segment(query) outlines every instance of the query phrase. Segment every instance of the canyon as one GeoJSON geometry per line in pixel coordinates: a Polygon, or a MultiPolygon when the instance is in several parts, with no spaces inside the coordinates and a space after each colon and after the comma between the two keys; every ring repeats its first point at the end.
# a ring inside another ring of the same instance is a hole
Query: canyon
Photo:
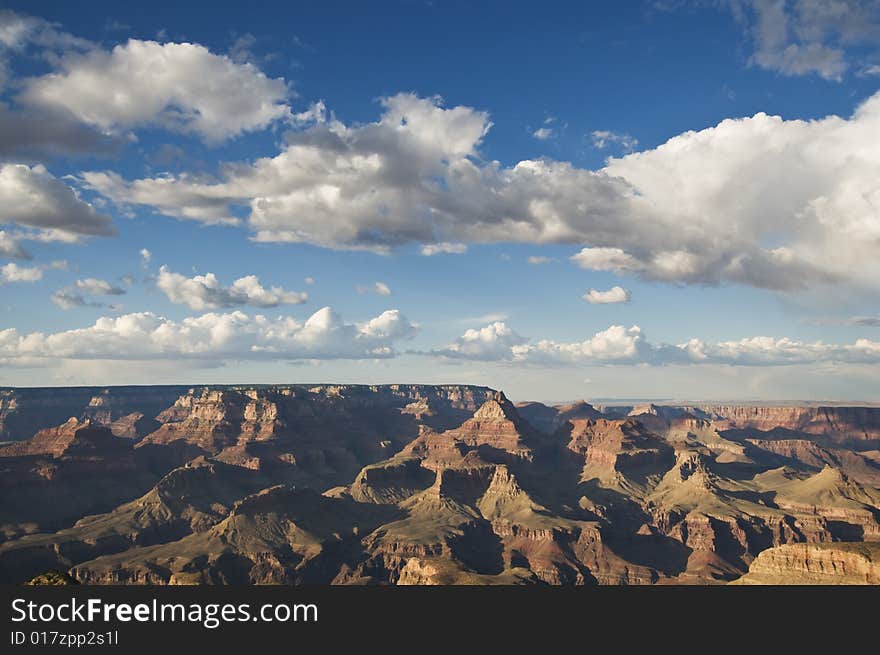
{"type": "Polygon", "coordinates": [[[315,384],[24,389],[0,388],[0,582],[17,583],[57,574],[83,584],[551,584],[880,584],[880,407],[713,404],[616,404],[512,402],[500,390],[468,385],[347,385],[315,384]]]}

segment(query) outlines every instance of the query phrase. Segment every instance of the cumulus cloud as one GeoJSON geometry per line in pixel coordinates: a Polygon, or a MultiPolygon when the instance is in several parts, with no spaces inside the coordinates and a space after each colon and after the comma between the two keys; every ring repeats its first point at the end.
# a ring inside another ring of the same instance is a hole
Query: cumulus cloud
{"type": "Polygon", "coordinates": [[[197,134],[207,142],[218,142],[248,131],[264,128],[274,121],[289,115],[290,111],[286,101],[290,93],[283,79],[271,79],[250,63],[237,63],[226,56],[214,54],[202,45],[187,43],[162,43],[132,39],[107,51],[95,47],[84,52],[66,52],[57,62],[57,71],[27,81],[20,97],[24,104],[55,110],[65,110],[80,120],[103,130],[120,130],[153,125],[176,131],[197,134]]]}
{"type": "Polygon", "coordinates": [[[513,348],[525,343],[526,339],[512,330],[503,321],[496,321],[480,329],[469,329],[460,337],[446,347],[432,351],[432,354],[450,358],[457,358],[479,360],[499,360],[508,359],[513,348]]]}
{"type": "Polygon", "coordinates": [[[110,217],[99,213],[93,206],[79,198],[74,190],[52,175],[41,165],[29,166],[21,164],[0,164],[0,223],[14,223],[24,226],[59,232],[68,235],[110,235],[115,234],[110,217]]]}
{"type": "Polygon", "coordinates": [[[555,137],[555,132],[552,128],[548,127],[542,127],[535,130],[532,134],[533,137],[539,140],[547,140],[555,137]]]}
{"type": "Polygon", "coordinates": [[[0,363],[15,365],[48,364],[60,359],[79,360],[148,360],[161,359],[213,361],[263,359],[369,359],[396,356],[395,344],[414,335],[417,328],[397,310],[389,310],[362,324],[347,323],[327,306],[301,322],[291,317],[268,318],[262,315],[250,316],[240,311],[225,313],[209,313],[176,321],[148,312],[100,318],[92,326],[48,334],[36,332],[22,335],[16,328],[0,330],[0,363]]]}
{"type": "MultiPolygon", "coordinates": [[[[68,112],[31,107],[26,109],[12,108],[6,103],[0,103],[0,157],[29,161],[41,161],[57,155],[72,156],[78,155],[111,156],[130,140],[126,135],[113,135],[82,122],[68,112]]],[[[0,9],[0,90],[10,75],[10,58],[20,55],[35,55],[52,65],[65,53],[75,53],[87,51],[96,47],[93,42],[76,37],[61,30],[58,25],[39,18],[0,9]]]]}
{"type": "Polygon", "coordinates": [[[491,124],[486,113],[465,107],[445,108],[439,99],[402,94],[383,100],[384,112],[378,122],[349,127],[329,117],[292,133],[280,155],[225,168],[220,180],[208,181],[187,174],[128,181],[113,173],[89,172],[83,175],[86,185],[122,204],[146,204],[165,214],[211,223],[236,221],[233,206],[248,206],[247,223],[257,241],[306,242],[327,247],[368,249],[380,252],[411,242],[423,245],[423,255],[464,250],[467,244],[508,242],[576,244],[589,247],[574,260],[581,266],[634,274],[647,279],[706,284],[731,282],[787,291],[846,280],[875,287],[880,279],[880,230],[878,226],[880,151],[872,146],[880,136],[880,93],[863,103],[849,119],[834,116],[812,121],[788,120],[760,113],[752,117],[722,121],[717,126],[676,136],[657,148],[610,159],[602,170],[594,171],[547,159],[522,161],[511,168],[479,159],[479,147],[491,124]]]}
{"type": "Polygon", "coordinates": [[[628,134],[615,132],[608,130],[596,130],[591,133],[592,144],[598,149],[604,149],[615,144],[625,151],[632,151],[637,147],[638,143],[637,139],[628,134]]]}
{"type": "Polygon", "coordinates": [[[383,296],[388,296],[392,293],[388,285],[382,282],[377,282],[372,285],[360,285],[356,286],[356,289],[359,294],[372,293],[383,296]]]}
{"type": "Polygon", "coordinates": [[[543,264],[550,263],[557,261],[555,258],[546,256],[529,256],[527,260],[529,264],[534,265],[539,265],[543,264]]]}
{"type": "Polygon", "coordinates": [[[76,288],[86,294],[93,295],[121,295],[125,293],[124,289],[115,286],[104,280],[94,278],[78,279],[75,284],[76,288]]]}
{"type": "Polygon", "coordinates": [[[41,267],[27,267],[18,265],[15,263],[8,263],[0,268],[0,283],[33,282],[39,281],[43,275],[43,271],[41,267]]]}
{"type": "Polygon", "coordinates": [[[166,266],[162,266],[156,281],[157,286],[172,303],[185,304],[196,310],[216,309],[249,305],[255,307],[268,308],[286,304],[300,304],[306,302],[308,298],[307,293],[287,291],[279,287],[266,288],[262,286],[257,276],[251,275],[237,279],[228,287],[224,287],[213,272],[188,278],[181,274],[170,271],[166,266]]]}
{"type": "Polygon", "coordinates": [[[595,289],[590,289],[582,298],[592,304],[612,304],[629,302],[631,298],[631,292],[619,286],[615,286],[610,289],[603,291],[595,289]]]}
{"type": "Polygon", "coordinates": [[[52,302],[63,309],[69,309],[86,306],[93,307],[109,307],[116,310],[117,306],[93,300],[92,296],[118,296],[127,293],[124,289],[114,285],[105,280],[93,278],[78,279],[74,284],[55,292],[51,297],[52,302]]]}
{"type": "Polygon", "coordinates": [[[142,262],[145,265],[149,264],[152,258],[152,254],[151,251],[143,247],[139,252],[142,262]]]}
{"type": "Polygon", "coordinates": [[[880,342],[860,338],[852,344],[832,344],[763,336],[711,343],[696,338],[680,344],[651,344],[638,325],[629,327],[614,325],[580,342],[534,341],[520,336],[503,322],[496,322],[478,330],[471,329],[449,346],[429,352],[442,357],[512,362],[552,366],[557,365],[623,364],[630,365],[678,365],[719,364],[743,366],[771,366],[835,362],[861,364],[880,363],[880,342]]]}

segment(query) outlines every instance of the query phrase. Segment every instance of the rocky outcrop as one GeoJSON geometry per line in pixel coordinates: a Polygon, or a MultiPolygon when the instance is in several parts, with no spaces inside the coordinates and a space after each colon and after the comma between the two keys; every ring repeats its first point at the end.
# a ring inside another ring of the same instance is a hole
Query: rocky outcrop
{"type": "Polygon", "coordinates": [[[94,424],[89,420],[80,421],[74,416],[61,425],[41,430],[31,439],[0,448],[0,457],[32,457],[43,456],[55,459],[68,458],[105,458],[120,456],[124,453],[130,454],[131,446],[118,438],[106,427],[94,424]]]}
{"type": "Polygon", "coordinates": [[[572,420],[568,424],[568,450],[584,456],[584,464],[581,477],[584,482],[595,478],[606,485],[628,487],[632,485],[643,486],[650,483],[652,478],[661,476],[674,462],[673,450],[665,440],[645,429],[639,421],[634,419],[616,420],[572,420]]]}
{"type": "Polygon", "coordinates": [[[39,431],[32,439],[11,444],[0,449],[0,491],[4,500],[0,507],[0,533],[9,538],[48,529],[56,529],[87,514],[106,511],[141,494],[153,484],[158,476],[144,468],[136,456],[130,440],[117,437],[105,426],[72,418],[59,426],[39,431]]]}
{"type": "Polygon", "coordinates": [[[273,486],[237,501],[227,517],[207,530],[193,534],[171,543],[132,549],[120,554],[103,556],[73,567],[70,573],[80,582],[90,584],[270,584],[329,583],[337,573],[341,564],[356,561],[360,554],[359,535],[394,517],[395,511],[372,504],[358,505],[349,500],[328,498],[310,490],[298,490],[284,486],[273,486]]]}
{"type": "Polygon", "coordinates": [[[133,414],[142,414],[141,427],[134,433],[137,439],[156,426],[147,422],[172,403],[181,393],[185,393],[187,387],[161,386],[145,387],[122,387],[100,388],[89,387],[12,389],[0,389],[0,440],[19,441],[29,439],[39,431],[62,423],[70,417],[89,420],[93,423],[110,426],[117,421],[133,414]]]}
{"type": "Polygon", "coordinates": [[[747,574],[736,580],[733,584],[750,585],[813,585],[862,584],[875,585],[880,584],[880,543],[824,543],[820,544],[791,544],[765,550],[752,562],[747,574]]]}
{"type": "Polygon", "coordinates": [[[794,432],[812,436],[827,444],[855,445],[863,449],[876,448],[880,443],[880,407],[855,407],[833,406],[801,407],[796,406],[774,407],[769,406],[708,405],[699,407],[723,429],[794,432]]]}

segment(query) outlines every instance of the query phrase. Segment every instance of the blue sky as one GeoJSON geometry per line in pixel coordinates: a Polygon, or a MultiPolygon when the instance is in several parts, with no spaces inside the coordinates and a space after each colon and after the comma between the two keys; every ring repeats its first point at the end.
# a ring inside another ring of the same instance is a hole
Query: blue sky
{"type": "Polygon", "coordinates": [[[270,3],[150,3],[149,9],[112,3],[9,2],[0,16],[0,385],[256,382],[470,382],[503,388],[517,399],[631,398],[871,400],[880,393],[880,310],[876,299],[880,240],[880,119],[880,7],[873,1],[823,2],[732,2],[530,3],[270,3]]]}

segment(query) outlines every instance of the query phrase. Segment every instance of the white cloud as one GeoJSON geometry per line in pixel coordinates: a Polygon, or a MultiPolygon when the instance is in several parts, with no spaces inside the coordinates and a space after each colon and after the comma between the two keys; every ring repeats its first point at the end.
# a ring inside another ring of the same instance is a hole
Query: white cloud
{"type": "Polygon", "coordinates": [[[116,310],[116,306],[93,300],[89,296],[117,296],[125,294],[125,290],[112,284],[105,280],[93,278],[78,279],[74,284],[57,291],[51,297],[53,303],[63,309],[69,309],[86,306],[91,307],[109,307],[116,310]]]}
{"type": "Polygon", "coordinates": [[[315,282],[314,278],[310,277],[306,277],[305,279],[304,277],[304,282],[309,285],[315,284],[313,283],[315,282]]]}
{"type": "Polygon", "coordinates": [[[367,286],[361,285],[356,286],[356,289],[359,294],[370,293],[374,293],[381,296],[390,296],[392,293],[388,285],[382,282],[377,282],[372,285],[367,286]]]}
{"type": "Polygon", "coordinates": [[[575,260],[582,266],[635,274],[648,279],[707,284],[731,282],[787,291],[829,283],[852,282],[875,288],[880,280],[880,193],[874,181],[880,177],[880,150],[871,146],[880,139],[880,93],[863,103],[849,119],[832,116],[816,121],[785,120],[764,114],[723,121],[714,127],[677,136],[654,149],[609,159],[605,168],[595,172],[547,159],[522,161],[510,168],[480,159],[478,149],[490,125],[487,114],[466,107],[444,108],[439,101],[402,94],[384,100],[385,111],[378,122],[348,127],[335,120],[319,122],[288,135],[288,143],[279,155],[225,168],[222,179],[213,182],[187,175],[127,181],[112,173],[84,173],[85,183],[118,202],[149,205],[166,214],[206,222],[235,222],[234,206],[249,206],[247,223],[257,241],[305,242],[333,248],[357,248],[385,252],[403,243],[421,243],[423,254],[463,251],[471,243],[525,242],[589,245],[575,260]]]}
{"type": "Polygon", "coordinates": [[[162,43],[132,39],[109,50],[91,49],[84,53],[68,52],[56,62],[59,70],[27,81],[20,99],[25,103],[46,108],[67,110],[81,120],[105,130],[115,130],[154,125],[177,131],[195,133],[208,142],[218,142],[248,131],[264,128],[275,120],[288,116],[290,111],[286,101],[290,91],[282,79],[271,79],[251,64],[234,62],[229,57],[213,54],[204,46],[188,43],[162,43]]]}
{"type": "Polygon", "coordinates": [[[76,288],[86,294],[93,295],[121,295],[126,292],[122,289],[115,286],[104,280],[93,278],[81,279],[76,281],[75,286],[76,288]]]}
{"type": "Polygon", "coordinates": [[[534,265],[539,265],[558,261],[555,258],[546,256],[529,256],[527,260],[529,264],[534,265]]]}
{"type": "Polygon", "coordinates": [[[623,150],[628,152],[634,150],[638,145],[638,140],[630,135],[623,133],[618,133],[607,130],[596,130],[591,133],[591,137],[594,148],[603,149],[612,145],[617,145],[623,150]]]}
{"type": "Polygon", "coordinates": [[[149,264],[152,258],[152,254],[151,251],[143,247],[139,252],[143,264],[145,265],[149,264]]]}
{"type": "Polygon", "coordinates": [[[24,248],[20,245],[19,240],[12,235],[3,230],[0,230],[0,257],[23,259],[28,259],[31,257],[24,248]]]}
{"type": "Polygon", "coordinates": [[[86,49],[94,46],[91,42],[71,35],[59,29],[57,24],[49,22],[43,19],[3,9],[0,13],[0,47],[15,51],[21,51],[30,46],[56,51],[75,49],[86,49]]]}
{"type": "Polygon", "coordinates": [[[595,289],[590,289],[582,298],[592,304],[612,304],[629,302],[631,298],[631,292],[619,286],[615,286],[610,289],[603,291],[595,289]]]}
{"type": "Polygon", "coordinates": [[[513,348],[525,343],[526,339],[516,333],[501,321],[496,321],[480,329],[469,329],[458,339],[444,348],[432,351],[433,354],[451,358],[458,358],[478,360],[496,360],[508,358],[513,348]]]}
{"type": "Polygon", "coordinates": [[[875,47],[880,33],[880,5],[874,0],[837,0],[830,2],[811,0],[768,1],[762,0],[728,0],[734,15],[745,28],[754,46],[751,63],[762,68],[790,76],[815,74],[827,80],[839,80],[851,65],[846,49],[866,45],[875,47]]]}
{"type": "Polygon", "coordinates": [[[558,363],[596,362],[624,362],[637,363],[645,358],[651,347],[646,343],[638,326],[627,327],[615,325],[581,342],[569,343],[560,343],[549,340],[543,340],[534,344],[526,343],[514,346],[509,354],[512,360],[523,362],[532,362],[549,364],[558,363]]]}
{"type": "Polygon", "coordinates": [[[581,267],[589,270],[606,271],[612,271],[617,273],[636,272],[643,270],[643,266],[636,258],[619,248],[605,247],[589,247],[583,249],[578,253],[572,256],[571,260],[581,267]]]}
{"type": "Polygon", "coordinates": [[[248,305],[264,308],[274,307],[284,304],[300,304],[306,302],[308,298],[307,293],[287,291],[279,287],[266,288],[261,285],[257,276],[251,275],[236,279],[230,287],[223,287],[214,273],[209,273],[188,278],[183,275],[170,271],[166,266],[162,266],[156,281],[157,286],[173,303],[184,304],[195,310],[215,309],[248,305]]]}
{"type": "Polygon", "coordinates": [[[467,250],[467,244],[455,243],[441,242],[443,243],[426,244],[421,247],[421,254],[424,256],[434,256],[440,254],[464,254],[467,250]]]}
{"type": "Polygon", "coordinates": [[[43,275],[42,267],[28,267],[20,266],[15,263],[8,263],[0,268],[0,283],[31,282],[39,281],[43,275]]]}
{"type": "Polygon", "coordinates": [[[261,315],[250,316],[239,311],[228,313],[211,313],[176,321],[148,312],[101,318],[89,327],[48,334],[39,333],[21,334],[13,328],[0,331],[0,363],[17,365],[51,364],[61,359],[76,360],[102,359],[111,360],[144,360],[161,359],[213,361],[259,359],[347,359],[384,358],[396,356],[395,344],[414,335],[417,328],[396,310],[389,310],[363,324],[348,324],[326,306],[301,323],[292,317],[267,318],[261,315]]]}
{"type": "Polygon", "coordinates": [[[555,132],[552,128],[546,127],[542,127],[535,130],[532,134],[533,137],[539,140],[547,140],[555,137],[555,132]]]}
{"type": "Polygon", "coordinates": [[[769,366],[834,362],[861,364],[880,363],[880,342],[860,338],[852,344],[831,344],[761,336],[732,341],[708,343],[696,338],[677,345],[649,343],[639,326],[629,327],[614,325],[580,342],[534,341],[521,337],[503,323],[493,323],[479,330],[471,329],[450,345],[427,353],[450,358],[515,362],[550,366],[604,364],[686,365],[713,364],[744,366],[769,366]]]}
{"type": "Polygon", "coordinates": [[[113,235],[115,231],[108,216],[98,213],[93,206],[79,198],[74,190],[52,175],[41,165],[30,166],[19,164],[0,164],[0,223],[14,223],[24,226],[59,232],[69,235],[113,235]]]}

